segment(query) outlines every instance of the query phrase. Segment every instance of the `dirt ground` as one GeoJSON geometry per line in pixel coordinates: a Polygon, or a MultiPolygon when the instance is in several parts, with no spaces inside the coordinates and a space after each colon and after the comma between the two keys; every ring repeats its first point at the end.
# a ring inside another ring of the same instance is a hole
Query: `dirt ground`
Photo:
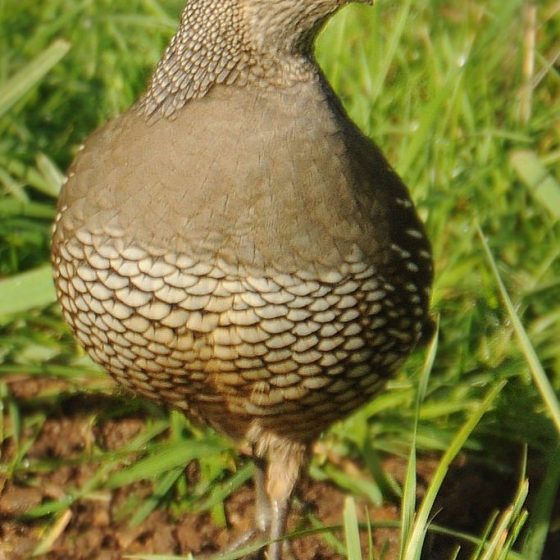
{"type": "MultiPolygon", "coordinates": [[[[103,492],[95,499],[83,500],[73,505],[60,522],[60,534],[43,558],[51,560],[117,560],[129,554],[148,553],[185,555],[212,554],[220,551],[251,527],[253,516],[253,488],[247,483],[228,499],[226,505],[228,528],[216,527],[208,514],[199,515],[185,514],[178,521],[165,509],[157,509],[139,526],[132,528],[116,514],[131,490],[139,495],[151,495],[150,483],[139,483],[111,492],[103,492]]],[[[26,510],[47,500],[63,496],[68,488],[79,488],[95,473],[96,465],[73,465],[67,463],[44,475],[40,486],[26,486],[0,478],[0,560],[18,560],[28,558],[43,535],[41,523],[22,521],[20,517],[26,510]]],[[[72,406],[53,412],[43,425],[41,433],[27,453],[28,458],[68,459],[95,444],[105,449],[116,450],[142,430],[144,420],[134,415],[109,421],[92,429],[91,413],[96,404],[89,396],[73,396],[72,406]]],[[[516,481],[462,460],[454,466],[439,497],[436,520],[438,524],[480,534],[491,512],[508,504],[516,481]]],[[[301,527],[302,509],[310,511],[326,525],[341,525],[344,493],[332,484],[312,481],[304,477],[297,490],[299,506],[291,515],[290,528],[301,527]]],[[[299,560],[333,560],[341,558],[318,534],[296,540],[293,545],[294,556],[299,560]]],[[[394,529],[379,529],[374,532],[375,547],[381,558],[392,560],[398,556],[398,531],[394,529]]],[[[9,383],[11,392],[25,408],[25,401],[40,394],[45,388],[43,383],[34,379],[18,378],[9,383]]],[[[361,516],[377,521],[397,521],[399,517],[398,504],[393,503],[377,508],[362,502],[359,506],[361,516]]],[[[448,558],[454,543],[441,538],[428,537],[424,558],[434,560],[448,558]]],[[[435,457],[419,458],[418,470],[421,494],[436,465],[435,457]]],[[[387,458],[383,467],[401,482],[404,476],[405,464],[401,459],[387,458]]],[[[558,543],[551,541],[549,552],[552,558],[560,557],[558,543]]],[[[14,452],[8,442],[1,451],[4,462],[14,452]]]]}

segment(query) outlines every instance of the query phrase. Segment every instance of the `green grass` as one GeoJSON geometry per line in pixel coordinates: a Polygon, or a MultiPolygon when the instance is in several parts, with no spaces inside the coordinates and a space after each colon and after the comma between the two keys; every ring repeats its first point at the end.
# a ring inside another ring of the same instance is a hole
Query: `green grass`
{"type": "MultiPolygon", "coordinates": [[[[376,7],[352,6],[335,17],[319,40],[318,59],[354,120],[380,145],[408,184],[432,239],[437,266],[433,307],[439,318],[440,339],[430,353],[417,353],[385,392],[350,418],[334,426],[322,440],[326,449],[359,462],[363,476],[356,478],[319,456],[310,469],[315,478],[332,480],[355,497],[365,501],[402,500],[401,559],[418,559],[427,531],[449,532],[449,528],[432,525],[439,486],[458,452],[474,463],[520,478],[519,488],[511,487],[512,505],[489,521],[484,535],[455,535],[458,544],[475,543],[472,559],[541,558],[559,482],[560,300],[560,118],[557,38],[560,34],[559,2],[539,0],[534,54],[528,48],[530,2],[494,0],[378,0],[376,7]],[[415,461],[424,455],[442,457],[422,503],[416,504],[415,461]],[[410,466],[403,489],[381,465],[388,453],[408,458],[410,466]],[[526,450],[529,463],[546,472],[541,486],[510,458],[526,450]],[[536,498],[525,502],[527,478],[536,498]],[[516,539],[520,541],[517,554],[509,553],[516,539]],[[533,56],[534,71],[525,70],[533,56]]],[[[12,2],[0,0],[0,406],[0,442],[11,442],[16,454],[0,463],[0,475],[28,484],[57,463],[26,459],[26,453],[48,416],[69,393],[101,394],[107,387],[106,378],[82,355],[62,321],[54,299],[48,266],[49,229],[62,176],[83,138],[104,121],[128,107],[143,89],[149,73],[175,26],[182,0],[123,0],[12,2]],[[63,379],[69,383],[64,394],[53,391],[26,405],[9,393],[8,379],[21,374],[63,379]]],[[[168,415],[149,404],[133,403],[148,419],[144,432],[116,453],[94,448],[74,460],[101,463],[101,472],[80,489],[69,489],[66,498],[43,504],[27,514],[41,519],[47,529],[38,552],[45,551],[67,521],[67,510],[78,500],[144,477],[154,480],[154,495],[139,505],[133,495],[121,514],[133,511],[136,524],[157,507],[170,507],[175,513],[209,511],[218,523],[224,523],[223,499],[250,477],[250,466],[236,465],[228,443],[189,425],[179,414],[168,415]],[[192,487],[186,483],[180,466],[197,458],[204,476],[192,487]]],[[[339,522],[345,526],[346,545],[327,532],[324,536],[354,559],[375,557],[358,546],[354,500],[349,499],[339,522]]],[[[111,413],[118,417],[130,410],[124,405],[111,413]]],[[[91,412],[93,422],[108,412],[91,412]]]]}

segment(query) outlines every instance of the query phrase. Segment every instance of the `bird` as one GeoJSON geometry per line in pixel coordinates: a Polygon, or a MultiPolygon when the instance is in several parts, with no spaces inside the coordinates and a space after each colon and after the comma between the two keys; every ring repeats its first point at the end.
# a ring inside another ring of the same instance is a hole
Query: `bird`
{"type": "Polygon", "coordinates": [[[255,462],[256,513],[255,533],[266,536],[268,560],[280,560],[291,498],[314,442],[332,423],[349,415],[379,392],[412,352],[431,333],[430,294],[433,277],[432,248],[406,186],[374,143],[352,121],[314,58],[315,38],[328,19],[346,4],[368,0],[189,0],[182,13],[180,23],[141,97],[126,111],[96,130],[82,145],[68,171],[59,199],[52,237],[52,266],[57,295],[64,317],[87,354],[123,386],[164,406],[171,407],[248,447],[255,462]]]}

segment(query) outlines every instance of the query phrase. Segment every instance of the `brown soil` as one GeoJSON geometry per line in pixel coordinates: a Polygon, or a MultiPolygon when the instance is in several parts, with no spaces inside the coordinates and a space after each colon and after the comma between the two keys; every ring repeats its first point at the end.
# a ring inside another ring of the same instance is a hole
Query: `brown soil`
{"type": "MultiPolygon", "coordinates": [[[[227,528],[215,526],[209,514],[186,514],[177,519],[165,508],[157,509],[139,526],[133,528],[117,514],[130,492],[140,496],[150,496],[150,483],[139,483],[119,490],[100,492],[92,498],[77,502],[58,522],[59,535],[43,558],[52,560],[81,559],[117,560],[128,554],[148,553],[167,554],[211,554],[222,550],[251,527],[253,512],[253,489],[248,483],[226,501],[227,528]]],[[[114,409],[114,399],[84,395],[68,396],[65,406],[52,410],[26,455],[31,460],[39,458],[62,459],[60,466],[36,479],[32,486],[17,481],[0,479],[0,560],[17,560],[28,558],[41,538],[45,538],[44,523],[23,521],[20,516],[31,507],[66,495],[69,489],[82,487],[96,472],[96,465],[73,464],[69,459],[85,453],[95,445],[105,449],[116,450],[142,430],[144,422],[137,414],[108,420],[92,427],[92,413],[99,409],[114,409]]],[[[505,507],[511,497],[516,482],[466,463],[455,466],[439,498],[437,524],[479,533],[492,510],[505,507]]],[[[310,527],[305,522],[305,512],[310,511],[326,525],[341,525],[344,493],[331,484],[303,479],[297,491],[298,504],[290,519],[290,529],[310,527]]],[[[14,377],[8,386],[22,408],[28,411],[42,394],[63,390],[61,383],[14,377]]],[[[298,560],[333,560],[341,557],[317,534],[293,541],[293,552],[298,560]]],[[[391,560],[398,556],[398,531],[394,529],[379,529],[374,532],[375,547],[381,558],[391,560]]],[[[360,502],[360,516],[377,521],[398,521],[399,513],[396,503],[377,508],[360,502]]],[[[448,558],[453,543],[430,537],[427,543],[425,559],[448,558]]],[[[425,457],[419,461],[420,494],[436,465],[435,458],[425,457]]],[[[405,461],[390,456],[383,467],[401,482],[404,476],[405,461]]],[[[341,457],[339,467],[364,476],[361,467],[341,457]]],[[[5,463],[15,452],[9,439],[0,450],[5,463]]],[[[363,534],[364,550],[367,545],[367,535],[363,534]]]]}

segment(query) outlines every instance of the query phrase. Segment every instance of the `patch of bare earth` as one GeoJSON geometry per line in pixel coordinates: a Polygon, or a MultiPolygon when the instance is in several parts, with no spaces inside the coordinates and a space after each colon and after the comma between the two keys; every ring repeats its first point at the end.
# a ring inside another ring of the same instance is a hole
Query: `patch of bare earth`
{"type": "MultiPolygon", "coordinates": [[[[144,482],[112,491],[103,491],[75,503],[59,521],[59,534],[43,558],[51,560],[117,560],[128,554],[212,554],[222,550],[251,527],[254,510],[252,485],[246,484],[226,501],[227,527],[217,527],[208,514],[186,514],[177,519],[165,508],[157,509],[137,527],[130,527],[127,519],[122,518],[123,505],[132,491],[138,497],[151,495],[151,483],[144,482]]],[[[30,460],[43,459],[59,460],[61,464],[30,480],[20,479],[0,480],[0,560],[17,560],[28,558],[45,535],[44,522],[22,520],[21,515],[31,507],[65,496],[72,489],[79,489],[95,474],[99,464],[72,462],[73,457],[81,456],[94,446],[116,451],[145,427],[142,418],[133,415],[92,424],[92,417],[97,407],[108,407],[101,397],[69,396],[69,404],[52,410],[26,455],[30,460]]],[[[448,478],[448,482],[439,497],[437,522],[448,527],[479,532],[493,508],[505,506],[515,485],[489,471],[485,473],[458,463],[448,478]]],[[[291,514],[290,529],[306,528],[302,509],[308,509],[326,526],[341,525],[345,493],[330,484],[303,479],[298,488],[299,507],[291,514]]],[[[341,557],[317,534],[294,540],[293,551],[297,560],[333,560],[341,557]]],[[[37,402],[37,396],[53,387],[35,380],[17,379],[9,388],[24,410],[28,399],[37,402]]],[[[398,531],[394,529],[376,529],[374,533],[375,548],[387,560],[395,559],[398,554],[398,531]]],[[[390,504],[377,508],[359,502],[361,517],[377,521],[397,521],[399,517],[398,505],[390,504]]],[[[451,543],[441,539],[429,538],[425,558],[432,560],[449,557],[451,543]]],[[[419,474],[421,493],[437,463],[433,457],[419,459],[419,474]]],[[[405,464],[402,459],[388,458],[384,466],[398,481],[404,478],[405,464]]],[[[15,451],[10,439],[1,450],[3,462],[9,461],[15,451]]],[[[363,543],[367,544],[367,536],[364,532],[363,543]]]]}

